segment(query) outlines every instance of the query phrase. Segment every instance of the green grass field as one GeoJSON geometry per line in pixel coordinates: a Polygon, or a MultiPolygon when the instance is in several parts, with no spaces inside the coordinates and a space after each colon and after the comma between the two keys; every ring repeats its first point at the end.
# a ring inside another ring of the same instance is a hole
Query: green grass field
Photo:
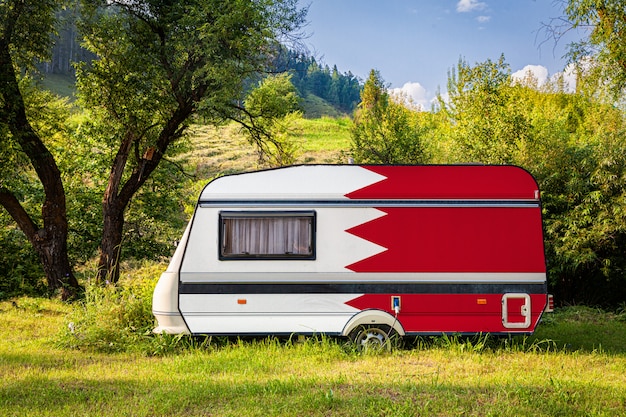
{"type": "Polygon", "coordinates": [[[585,308],[568,308],[548,317],[535,336],[497,342],[478,337],[473,339],[442,338],[407,342],[407,348],[373,354],[355,352],[341,340],[319,338],[296,342],[269,339],[246,341],[218,341],[157,356],[140,353],[103,353],[88,349],[59,348],[58,338],[73,307],[53,300],[23,298],[0,303],[0,318],[3,324],[0,336],[0,415],[9,416],[397,416],[626,416],[626,322],[623,316],[585,308]]]}

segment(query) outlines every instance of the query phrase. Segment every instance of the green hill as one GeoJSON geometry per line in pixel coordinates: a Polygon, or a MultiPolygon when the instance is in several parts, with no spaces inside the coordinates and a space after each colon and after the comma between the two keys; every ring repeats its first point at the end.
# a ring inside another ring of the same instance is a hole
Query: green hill
{"type": "Polygon", "coordinates": [[[313,94],[310,93],[305,95],[302,99],[301,105],[303,109],[304,115],[306,118],[313,119],[322,117],[326,116],[336,118],[346,116],[329,103],[325,100],[313,94]]]}
{"type": "MultiPolygon", "coordinates": [[[[314,119],[323,117],[340,118],[349,116],[338,109],[326,100],[312,93],[306,93],[301,101],[301,105],[304,116],[308,119],[314,119]]],[[[76,97],[75,77],[65,74],[50,74],[44,75],[40,81],[42,86],[53,93],[62,97],[67,97],[70,101],[74,101],[76,97]]]]}

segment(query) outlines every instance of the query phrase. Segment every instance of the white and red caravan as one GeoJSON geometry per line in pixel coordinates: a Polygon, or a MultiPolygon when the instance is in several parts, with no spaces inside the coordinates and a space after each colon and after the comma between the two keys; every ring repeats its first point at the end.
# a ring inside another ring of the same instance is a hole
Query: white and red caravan
{"type": "Polygon", "coordinates": [[[303,165],[221,177],[209,183],[202,191],[194,214],[166,271],[161,277],[154,292],[153,312],[159,323],[155,332],[225,335],[309,334],[352,335],[359,329],[367,329],[360,336],[362,343],[387,337],[391,330],[401,336],[452,333],[532,333],[548,304],[539,186],[530,174],[519,167],[471,165],[416,166],[303,165]]]}

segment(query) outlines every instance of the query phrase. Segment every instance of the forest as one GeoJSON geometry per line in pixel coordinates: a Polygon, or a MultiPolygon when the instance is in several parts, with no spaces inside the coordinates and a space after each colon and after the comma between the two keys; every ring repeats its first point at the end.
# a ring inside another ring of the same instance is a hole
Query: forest
{"type": "Polygon", "coordinates": [[[302,131],[295,128],[307,114],[305,99],[314,95],[336,111],[335,123],[345,127],[350,139],[335,161],[390,164],[442,164],[461,163],[514,164],[529,170],[538,181],[542,192],[545,242],[550,288],[558,303],[623,308],[626,298],[626,121],[623,102],[626,73],[625,15],[623,4],[569,0],[564,11],[566,24],[592,26],[589,38],[572,47],[571,61],[578,66],[576,91],[570,92],[558,78],[542,86],[529,74],[525,80],[515,82],[504,56],[477,63],[459,61],[449,72],[447,91],[428,112],[414,109],[390,93],[382,74],[373,69],[366,81],[329,66],[297,48],[298,32],[307,15],[294,0],[272,0],[246,3],[218,1],[161,2],[148,1],[68,2],[72,7],[59,8],[53,0],[25,8],[20,0],[1,3],[0,69],[1,87],[0,198],[0,299],[26,294],[56,296],[66,299],[78,298],[86,285],[119,282],[121,265],[128,260],[157,262],[168,258],[192,211],[199,185],[224,172],[205,172],[192,162],[198,130],[208,126],[243,137],[241,145],[259,157],[249,169],[317,161],[301,159],[302,131]],[[40,86],[41,73],[72,75],[75,97],[62,97],[40,86]]]}

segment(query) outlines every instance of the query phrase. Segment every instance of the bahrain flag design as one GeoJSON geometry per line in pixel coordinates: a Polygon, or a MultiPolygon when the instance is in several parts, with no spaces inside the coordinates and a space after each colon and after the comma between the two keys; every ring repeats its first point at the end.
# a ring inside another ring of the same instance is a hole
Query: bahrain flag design
{"type": "Polygon", "coordinates": [[[538,204],[515,206],[515,201],[535,201],[538,197],[538,187],[533,178],[521,168],[506,166],[455,166],[454,176],[445,175],[451,171],[442,166],[397,167],[381,166],[363,167],[384,176],[384,179],[346,195],[350,199],[382,201],[397,200],[419,200],[433,203],[414,206],[375,207],[386,215],[348,229],[346,232],[387,249],[345,267],[355,272],[395,273],[416,272],[447,272],[522,273],[545,272],[545,266],[541,225],[541,210],[538,204]]]}

